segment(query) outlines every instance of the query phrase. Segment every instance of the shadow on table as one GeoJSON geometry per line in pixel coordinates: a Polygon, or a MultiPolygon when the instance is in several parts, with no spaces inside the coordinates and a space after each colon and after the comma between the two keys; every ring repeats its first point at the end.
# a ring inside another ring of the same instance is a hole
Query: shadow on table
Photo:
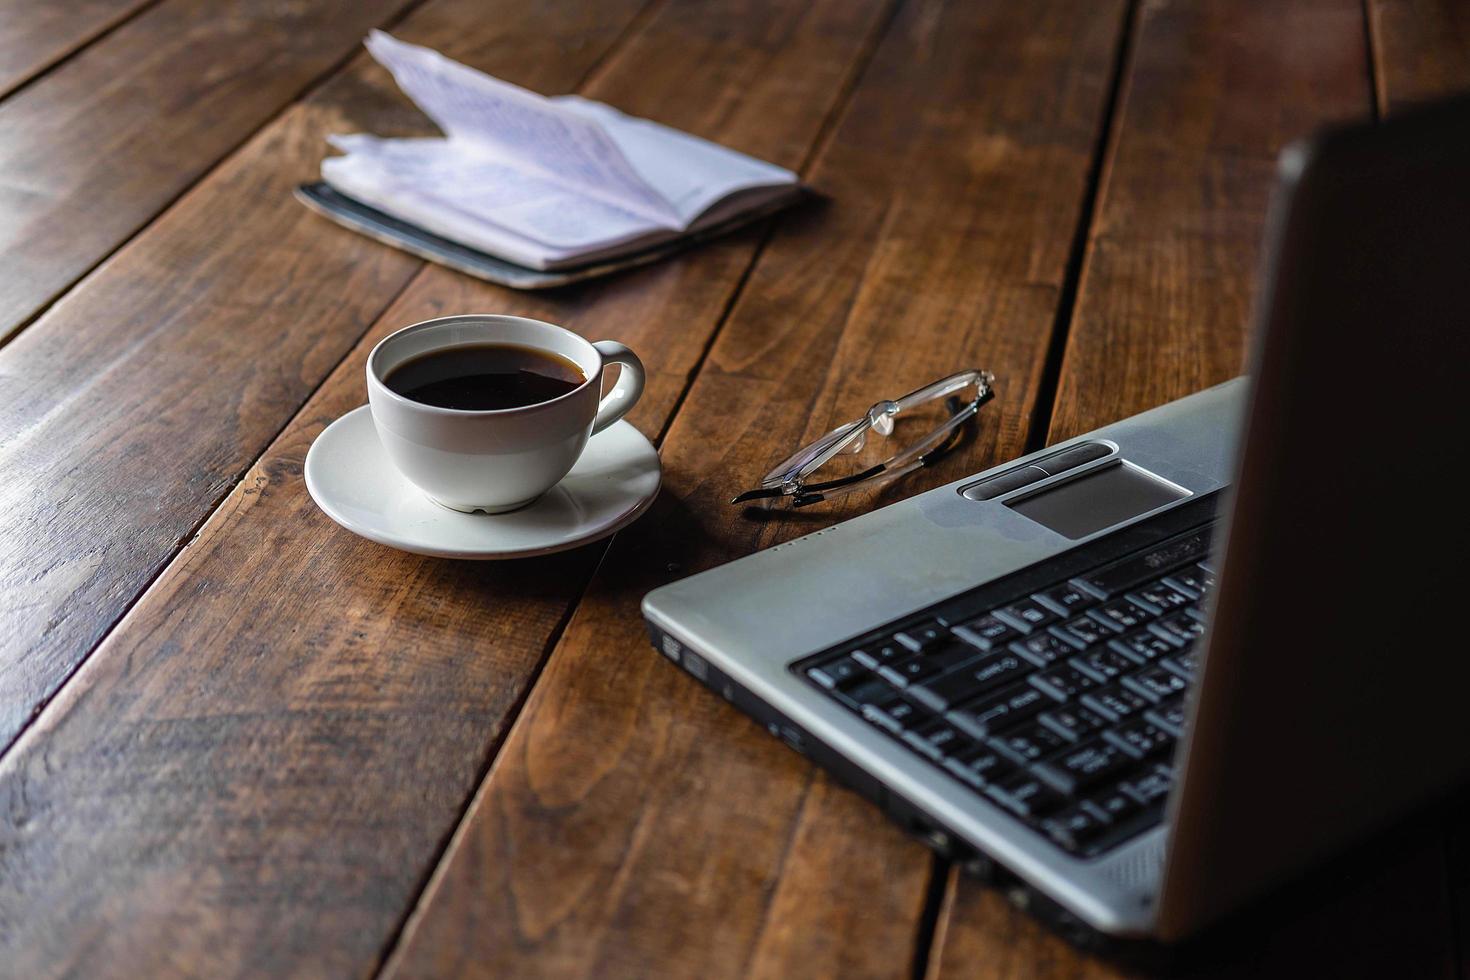
{"type": "Polygon", "coordinates": [[[1145,944],[1116,946],[1092,950],[1128,976],[1177,978],[1270,977],[1457,977],[1459,919],[1463,918],[1457,900],[1453,862],[1455,831],[1470,815],[1470,787],[1462,787],[1454,796],[1276,891],[1187,942],[1171,948],[1145,944]]]}

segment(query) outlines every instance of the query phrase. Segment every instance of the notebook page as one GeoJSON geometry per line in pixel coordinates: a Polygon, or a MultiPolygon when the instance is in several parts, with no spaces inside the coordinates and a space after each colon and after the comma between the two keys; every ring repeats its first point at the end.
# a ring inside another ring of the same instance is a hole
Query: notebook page
{"type": "Polygon", "coordinates": [[[392,213],[402,210],[401,202],[411,197],[419,220],[431,222],[437,228],[453,227],[480,240],[506,230],[527,241],[541,261],[608,246],[647,234],[654,227],[646,218],[594,198],[585,197],[560,184],[526,172],[446,139],[382,139],[368,135],[332,136],[329,141],[348,155],[324,159],[321,172],[329,185],[392,213]]]}
{"type": "Polygon", "coordinates": [[[569,111],[546,98],[453,61],[429,49],[401,42],[380,31],[373,31],[366,44],[371,54],[393,74],[401,89],[455,141],[479,144],[489,154],[588,196],[621,207],[662,227],[681,228],[678,210],[639,174],[597,120],[569,111]]]}
{"type": "Polygon", "coordinates": [[[605,104],[573,95],[551,98],[558,106],[600,123],[641,178],[674,205],[684,228],[719,200],[750,188],[795,186],[800,178],[793,172],[720,145],[645,119],[629,116],[605,104]]]}

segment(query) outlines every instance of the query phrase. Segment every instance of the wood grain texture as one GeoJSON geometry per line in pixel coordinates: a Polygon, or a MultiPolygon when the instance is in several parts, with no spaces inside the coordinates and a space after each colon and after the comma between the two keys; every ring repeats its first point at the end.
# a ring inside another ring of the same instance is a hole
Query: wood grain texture
{"type": "MultiPolygon", "coordinates": [[[[1142,5],[1082,272],[1082,282],[1061,373],[1050,440],[1054,442],[1224,380],[1241,372],[1250,306],[1276,153],[1284,143],[1326,120],[1363,117],[1371,111],[1362,12],[1353,0],[1252,3],[1206,0],[1190,4],[1142,5]]],[[[1438,842],[1430,841],[1410,862],[1384,871],[1382,878],[1362,884],[1345,881],[1337,899],[1285,912],[1276,927],[1237,932],[1205,955],[1207,975],[1441,976],[1452,951],[1438,842]]],[[[936,941],[932,976],[1110,976],[1115,968],[1082,955],[979,884],[956,875],[936,941]]]]}
{"type": "Polygon", "coordinates": [[[55,0],[51,3],[32,0],[0,0],[0,98],[147,5],[152,0],[55,0]]]}
{"type": "MultiPolygon", "coordinates": [[[[349,71],[274,122],[66,299],[0,352],[0,529],[0,746],[7,743],[190,536],[309,395],[423,265],[417,260],[326,224],[290,197],[293,186],[317,173],[328,133],[360,131],[424,132],[427,124],[382,70],[360,55],[349,71]]],[[[474,0],[441,0],[402,26],[403,36],[439,46],[534,87],[568,89],[607,51],[642,4],[642,0],[586,8],[570,1],[529,13],[513,2],[490,10],[474,0]]]]}
{"type": "Polygon", "coordinates": [[[1379,111],[1387,115],[1418,102],[1470,91],[1470,5],[1458,0],[1365,0],[1369,18],[1379,111]]]}
{"type": "MultiPolygon", "coordinates": [[[[27,974],[362,974],[371,972],[414,900],[546,649],[602,553],[599,547],[543,560],[483,564],[437,561],[389,551],[343,532],[317,510],[302,485],[301,459],[326,422],[363,402],[362,365],[375,340],[408,322],[446,312],[486,309],[540,316],[631,343],[654,369],[636,420],[658,431],[755,253],[759,228],[631,275],[551,294],[517,294],[439,270],[425,270],[381,317],[161,578],[0,765],[0,960],[27,974]]],[[[661,9],[601,65],[585,92],[625,107],[797,166],[842,98],[846,76],[880,24],[881,3],[711,0],[661,9]],[[794,91],[804,92],[801,112],[785,103],[794,91]]],[[[524,29],[527,40],[569,27],[581,4],[496,19],[458,2],[425,8],[400,32],[482,65],[544,89],[570,86],[598,58],[595,46],[563,39],[580,56],[548,59],[546,49],[497,32],[524,29]]],[[[319,249],[337,242],[397,255],[307,214],[319,249]]],[[[356,123],[381,129],[375,112],[356,123]]]]}
{"type": "MultiPolygon", "coordinates": [[[[897,827],[875,820],[872,805],[815,771],[802,801],[786,851],[780,856],[780,877],[769,899],[757,943],[745,959],[745,974],[756,978],[898,976],[915,957],[919,937],[913,928],[932,870],[931,862],[915,855],[916,847],[897,827]]],[[[747,718],[732,719],[732,724],[753,727],[747,718]]]]}
{"type": "Polygon", "coordinates": [[[165,0],[0,105],[0,299],[0,340],[26,321],[155,216],[167,204],[337,62],[348,56],[369,29],[390,19],[408,0],[240,0],[222,7],[207,0],[165,0]]]}
{"type": "Polygon", "coordinates": [[[1369,114],[1362,13],[1356,0],[1306,0],[1247,2],[1204,0],[1193,3],[1145,3],[1140,10],[1134,57],[1125,82],[1119,120],[1089,238],[1079,294],[1062,366],[1049,441],[1055,442],[1240,374],[1266,204],[1274,179],[1276,154],[1282,146],[1328,120],[1356,119],[1369,114]]]}
{"type": "Polygon", "coordinates": [[[810,178],[830,202],[785,221],[760,259],[664,442],[665,490],[649,514],[615,541],[510,733],[387,971],[395,977],[522,974],[568,976],[894,976],[910,971],[929,869],[928,856],[854,795],[832,788],[789,750],[649,650],[637,603],[654,586],[852,513],[868,501],[771,523],[751,519],[726,501],[790,448],[890,395],[972,363],[989,365],[1003,381],[971,447],[944,466],[882,496],[904,495],[1016,453],[1024,441],[1097,133],[1123,5],[917,2],[902,7],[810,178]]]}

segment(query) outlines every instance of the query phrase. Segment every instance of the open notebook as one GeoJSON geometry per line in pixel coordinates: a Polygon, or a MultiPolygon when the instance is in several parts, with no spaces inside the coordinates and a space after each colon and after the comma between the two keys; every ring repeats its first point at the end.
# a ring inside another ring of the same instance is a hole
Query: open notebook
{"type": "Polygon", "coordinates": [[[718,145],[576,96],[547,98],[489,76],[425,49],[374,31],[366,43],[370,53],[392,73],[402,89],[446,134],[445,138],[385,139],[369,135],[333,136],[329,141],[345,154],[324,159],[321,177],[335,195],[305,193],[302,199],[340,221],[391,241],[393,236],[348,219],[322,204],[343,196],[391,218],[429,233],[428,237],[467,247],[533,270],[560,270],[613,264],[624,256],[660,254],[659,245],[729,227],[742,217],[765,214],[796,199],[801,192],[795,173],[718,145]]]}

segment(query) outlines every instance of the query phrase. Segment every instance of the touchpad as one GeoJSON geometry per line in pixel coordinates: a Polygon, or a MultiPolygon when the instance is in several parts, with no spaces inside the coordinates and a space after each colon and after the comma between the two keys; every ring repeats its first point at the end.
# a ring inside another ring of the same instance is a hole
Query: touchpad
{"type": "Polygon", "coordinates": [[[1188,493],[1125,461],[1120,461],[1036,493],[1008,501],[1006,505],[1027,517],[1069,538],[1079,539],[1188,495],[1188,493]]]}

